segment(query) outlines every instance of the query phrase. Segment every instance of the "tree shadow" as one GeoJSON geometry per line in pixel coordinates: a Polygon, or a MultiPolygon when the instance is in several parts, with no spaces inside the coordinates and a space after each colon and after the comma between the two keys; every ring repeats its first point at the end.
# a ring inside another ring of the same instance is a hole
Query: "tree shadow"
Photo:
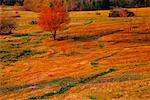
{"type": "Polygon", "coordinates": [[[87,35],[73,36],[63,36],[56,39],[59,41],[67,40],[80,41],[91,41],[99,39],[99,38],[107,35],[113,34],[124,31],[122,30],[117,30],[109,32],[104,32],[99,34],[91,35],[87,35]]]}

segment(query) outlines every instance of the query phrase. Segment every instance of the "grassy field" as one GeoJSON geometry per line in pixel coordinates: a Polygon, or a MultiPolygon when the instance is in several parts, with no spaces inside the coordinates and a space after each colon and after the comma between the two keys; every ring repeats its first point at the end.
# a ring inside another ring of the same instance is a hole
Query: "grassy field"
{"type": "MultiPolygon", "coordinates": [[[[37,20],[38,13],[27,11],[18,11],[21,17],[17,18],[16,21],[18,26],[13,35],[4,35],[0,36],[0,83],[0,96],[1,100],[23,100],[30,99],[71,100],[112,100],[110,99],[119,100],[149,100],[150,98],[150,35],[150,13],[150,8],[137,8],[135,9],[129,9],[135,12],[136,16],[129,18],[109,18],[108,16],[109,10],[99,11],[70,12],[71,21],[64,31],[58,32],[57,39],[55,42],[52,38],[52,34],[44,31],[37,26],[31,24],[31,20],[37,20]],[[96,15],[96,12],[100,12],[102,15],[96,15]]],[[[15,14],[15,10],[11,11],[11,15],[15,14]]]]}

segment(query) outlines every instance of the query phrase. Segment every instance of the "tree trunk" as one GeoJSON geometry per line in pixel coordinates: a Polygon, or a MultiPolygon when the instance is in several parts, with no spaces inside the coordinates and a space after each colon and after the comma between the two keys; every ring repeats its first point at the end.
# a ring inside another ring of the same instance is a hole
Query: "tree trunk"
{"type": "Polygon", "coordinates": [[[56,31],[54,31],[54,35],[53,36],[54,40],[56,40],[56,31]]]}
{"type": "Polygon", "coordinates": [[[12,32],[11,29],[8,33],[9,35],[13,33],[12,32]]]}

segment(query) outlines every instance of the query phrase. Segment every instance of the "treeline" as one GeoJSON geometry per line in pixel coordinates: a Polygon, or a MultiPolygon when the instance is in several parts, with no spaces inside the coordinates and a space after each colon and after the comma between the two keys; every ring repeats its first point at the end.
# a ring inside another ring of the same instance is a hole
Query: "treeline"
{"type": "MultiPolygon", "coordinates": [[[[69,11],[76,10],[89,10],[106,9],[110,9],[114,7],[124,7],[128,8],[133,7],[145,7],[150,6],[150,0],[57,0],[60,1],[65,5],[67,10],[69,11]]],[[[0,4],[3,5],[1,4],[8,5],[15,5],[16,3],[22,5],[26,8],[28,7],[27,11],[28,10],[39,10],[37,9],[44,5],[49,5],[50,2],[54,0],[0,0],[0,4]]]]}
{"type": "Polygon", "coordinates": [[[12,6],[18,3],[19,4],[22,6],[23,6],[24,0],[0,0],[0,5],[11,5],[12,6]]]}

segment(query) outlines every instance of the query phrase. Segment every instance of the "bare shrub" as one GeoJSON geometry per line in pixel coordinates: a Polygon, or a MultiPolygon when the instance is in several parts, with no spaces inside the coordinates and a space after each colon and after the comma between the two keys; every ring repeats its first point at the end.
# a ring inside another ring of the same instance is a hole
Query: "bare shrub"
{"type": "Polygon", "coordinates": [[[12,34],[12,32],[16,27],[16,23],[14,19],[10,17],[4,17],[0,18],[0,35],[5,35],[12,34]]]}
{"type": "Polygon", "coordinates": [[[110,17],[132,17],[136,15],[132,12],[125,8],[116,8],[118,9],[114,9],[110,11],[109,16],[110,17]]]}

